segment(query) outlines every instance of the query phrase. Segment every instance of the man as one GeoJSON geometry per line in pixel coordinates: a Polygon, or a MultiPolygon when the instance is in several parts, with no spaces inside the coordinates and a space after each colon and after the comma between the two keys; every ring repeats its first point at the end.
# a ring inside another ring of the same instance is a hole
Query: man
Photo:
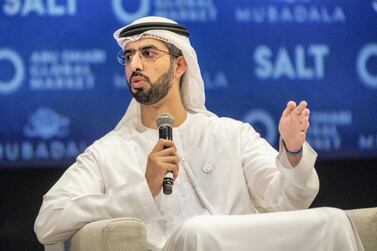
{"type": "MultiPolygon", "coordinates": [[[[89,222],[108,218],[123,217],[137,217],[146,224],[150,250],[248,250],[252,244],[256,250],[276,250],[276,247],[266,245],[271,242],[259,238],[262,232],[275,239],[280,235],[285,236],[288,244],[283,242],[287,250],[297,250],[301,241],[293,240],[293,236],[305,241],[311,238],[316,242],[320,239],[324,231],[316,213],[312,217],[298,212],[296,216],[276,214],[262,218],[251,215],[259,212],[257,208],[264,208],[271,211],[284,211],[308,208],[318,191],[319,181],[313,166],[317,155],[304,139],[309,125],[309,110],[305,101],[297,105],[291,100],[283,112],[279,125],[279,131],[281,136],[279,153],[274,149],[249,125],[227,118],[219,118],[205,109],[204,102],[204,86],[195,52],[190,44],[187,30],[169,19],[157,17],[145,17],[113,33],[122,50],[119,59],[124,64],[128,85],[133,97],[126,114],[115,129],[89,147],[66,172],[44,197],[43,204],[35,224],[35,231],[40,241],[46,244],[69,239],[73,233],[89,222]],[[156,118],[163,113],[170,113],[174,118],[173,141],[159,139],[156,118]],[[175,181],[172,194],[166,196],[160,191],[166,172],[173,172],[175,181]],[[304,238],[295,229],[305,218],[314,219],[310,227],[303,230],[304,238]],[[275,221],[280,228],[270,229],[275,221]],[[319,234],[310,236],[316,228],[319,234]],[[282,219],[288,222],[280,226],[282,219]],[[228,217],[223,215],[246,215],[228,217]]],[[[330,238],[339,235],[338,229],[327,227],[330,238]]],[[[339,211],[326,214],[325,218],[341,218],[339,211]]],[[[350,227],[347,221],[341,228],[347,232],[350,227]]]]}

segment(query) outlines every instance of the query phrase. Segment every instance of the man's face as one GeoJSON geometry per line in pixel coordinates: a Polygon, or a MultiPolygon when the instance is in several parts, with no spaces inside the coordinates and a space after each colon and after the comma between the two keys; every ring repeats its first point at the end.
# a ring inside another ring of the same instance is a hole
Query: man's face
{"type": "Polygon", "coordinates": [[[174,76],[174,70],[173,63],[170,59],[166,45],[160,41],[155,39],[144,38],[127,44],[125,49],[126,65],[125,67],[128,86],[134,98],[140,103],[146,105],[150,105],[155,104],[162,100],[167,94],[172,85],[172,83],[174,76]]]}

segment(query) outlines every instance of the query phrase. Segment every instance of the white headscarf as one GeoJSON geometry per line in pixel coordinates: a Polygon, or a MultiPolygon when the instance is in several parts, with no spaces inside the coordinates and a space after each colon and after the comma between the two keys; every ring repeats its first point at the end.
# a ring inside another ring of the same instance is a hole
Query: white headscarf
{"type": "MultiPolygon", "coordinates": [[[[172,20],[166,18],[154,16],[150,16],[136,20],[129,25],[119,29],[114,33],[114,37],[121,48],[124,50],[127,43],[131,41],[135,41],[144,38],[152,38],[167,42],[172,44],[181,50],[188,66],[186,71],[183,76],[181,90],[181,95],[185,109],[191,113],[203,113],[209,116],[214,115],[214,114],[208,111],[205,106],[205,102],[204,83],[201,74],[195,50],[191,45],[188,37],[166,30],[152,30],[146,31],[140,34],[128,37],[119,37],[122,30],[127,27],[135,24],[139,24],[149,22],[164,22],[178,24],[172,20]]],[[[132,99],[125,114],[115,129],[118,129],[132,119],[136,117],[140,117],[140,104],[134,99],[132,99]]]]}

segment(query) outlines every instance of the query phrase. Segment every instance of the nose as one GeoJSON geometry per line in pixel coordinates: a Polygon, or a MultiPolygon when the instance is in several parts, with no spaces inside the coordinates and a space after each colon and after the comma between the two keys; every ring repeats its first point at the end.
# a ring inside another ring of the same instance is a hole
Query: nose
{"type": "Polygon", "coordinates": [[[129,66],[131,71],[133,72],[137,70],[142,70],[143,68],[143,64],[140,53],[139,51],[136,51],[134,55],[131,60],[132,61],[128,64],[129,66]]]}

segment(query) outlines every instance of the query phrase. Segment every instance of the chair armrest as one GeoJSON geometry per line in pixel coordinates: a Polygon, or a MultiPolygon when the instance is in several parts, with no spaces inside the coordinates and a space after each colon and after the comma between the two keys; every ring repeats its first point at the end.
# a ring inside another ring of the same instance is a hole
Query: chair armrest
{"type": "Polygon", "coordinates": [[[365,251],[371,251],[376,250],[377,244],[377,207],[372,208],[366,208],[360,209],[344,210],[356,228],[357,231],[364,247],[365,251]]]}
{"type": "Polygon", "coordinates": [[[70,251],[128,251],[132,250],[135,251],[147,251],[147,239],[145,226],[143,222],[135,218],[115,218],[113,219],[109,219],[92,222],[86,225],[73,235],[70,244],[70,251]]]}

